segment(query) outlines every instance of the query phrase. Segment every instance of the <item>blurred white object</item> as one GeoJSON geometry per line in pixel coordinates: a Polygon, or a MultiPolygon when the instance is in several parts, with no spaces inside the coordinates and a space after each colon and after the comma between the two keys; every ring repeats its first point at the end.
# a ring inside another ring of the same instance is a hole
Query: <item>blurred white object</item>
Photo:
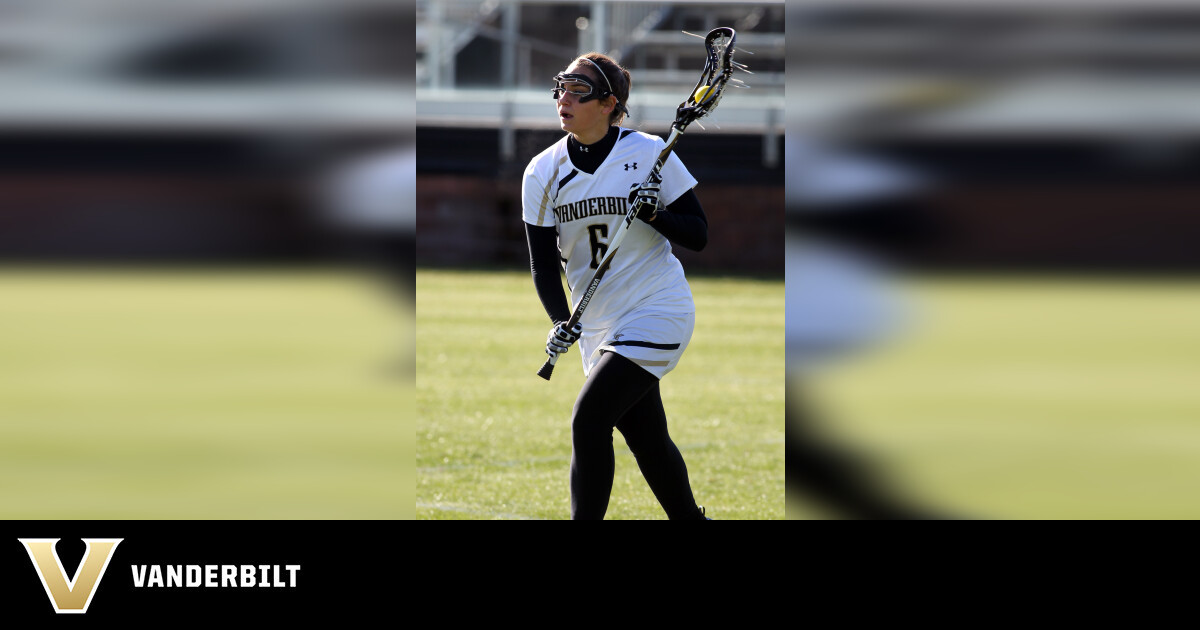
{"type": "Polygon", "coordinates": [[[787,363],[789,371],[807,372],[862,349],[871,347],[896,334],[907,318],[907,308],[900,296],[890,273],[884,265],[863,253],[841,245],[801,236],[789,230],[786,240],[786,275],[785,296],[787,363]]]}
{"type": "Polygon", "coordinates": [[[838,206],[910,194],[926,186],[925,179],[911,170],[876,159],[841,152],[817,142],[789,137],[786,142],[785,166],[787,174],[786,200],[789,212],[831,209],[838,206]]]}
{"type": "MultiPolygon", "coordinates": [[[[788,370],[796,375],[806,373],[862,349],[869,348],[898,333],[907,317],[908,308],[897,289],[895,277],[889,268],[870,251],[803,233],[802,229],[789,227],[786,233],[786,337],[788,370]]],[[[876,202],[913,195],[928,185],[926,178],[911,170],[891,163],[838,150],[817,142],[791,138],[787,139],[787,206],[789,215],[810,212],[853,212],[876,202]]]]}
{"type": "Polygon", "coordinates": [[[338,168],[327,183],[325,197],[329,220],[342,228],[358,231],[415,234],[416,149],[410,146],[358,158],[338,168]]]}

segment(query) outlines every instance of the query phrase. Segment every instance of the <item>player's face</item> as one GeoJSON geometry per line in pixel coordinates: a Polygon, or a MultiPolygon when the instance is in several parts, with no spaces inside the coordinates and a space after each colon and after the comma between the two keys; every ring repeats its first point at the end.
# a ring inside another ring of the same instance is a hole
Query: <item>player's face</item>
{"type": "MultiPolygon", "coordinates": [[[[565,131],[574,134],[581,143],[590,144],[601,140],[608,131],[612,97],[590,100],[586,102],[579,102],[579,92],[587,93],[590,89],[584,84],[565,83],[563,91],[556,102],[561,128],[565,131]]],[[[587,64],[572,64],[565,73],[570,74],[582,74],[588,76],[594,85],[603,85],[603,79],[587,64]]]]}

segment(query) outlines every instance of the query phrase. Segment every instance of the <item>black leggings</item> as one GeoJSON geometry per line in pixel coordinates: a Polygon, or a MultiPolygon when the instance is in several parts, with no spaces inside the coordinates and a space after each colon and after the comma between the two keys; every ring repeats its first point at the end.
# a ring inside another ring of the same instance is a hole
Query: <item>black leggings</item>
{"type": "Polygon", "coordinates": [[[612,444],[614,427],[620,430],[651,489],[670,519],[704,519],[693,497],[684,460],[668,434],[666,418],[657,378],[628,359],[612,352],[605,352],[590,373],[576,401],[572,419],[572,453],[570,477],[572,519],[603,519],[607,509],[614,477],[615,459],[612,444]]]}
{"type": "Polygon", "coordinates": [[[786,393],[786,423],[785,444],[787,501],[809,499],[835,512],[842,518],[876,520],[919,520],[947,518],[911,504],[904,498],[885,487],[877,469],[854,452],[832,441],[822,432],[805,399],[798,377],[790,375],[786,393]]]}

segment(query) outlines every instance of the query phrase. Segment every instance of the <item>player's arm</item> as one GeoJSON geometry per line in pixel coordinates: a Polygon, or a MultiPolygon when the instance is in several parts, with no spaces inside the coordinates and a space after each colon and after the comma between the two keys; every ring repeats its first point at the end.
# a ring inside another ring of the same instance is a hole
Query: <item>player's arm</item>
{"type": "Polygon", "coordinates": [[[571,311],[562,287],[561,277],[560,254],[557,241],[557,229],[551,226],[541,227],[525,223],[531,271],[537,293],[547,314],[554,323],[564,322],[570,319],[571,311]]]}
{"type": "Polygon", "coordinates": [[[707,245],[707,220],[699,201],[693,190],[689,189],[677,199],[666,207],[666,211],[644,212],[638,216],[645,222],[671,241],[681,246],[694,251],[700,251],[707,245]]]}

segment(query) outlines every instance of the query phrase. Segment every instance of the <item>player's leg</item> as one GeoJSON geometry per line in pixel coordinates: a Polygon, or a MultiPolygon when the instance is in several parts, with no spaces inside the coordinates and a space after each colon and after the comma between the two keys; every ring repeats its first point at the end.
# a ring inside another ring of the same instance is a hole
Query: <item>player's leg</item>
{"type": "Polygon", "coordinates": [[[627,359],[612,352],[605,352],[591,369],[577,399],[572,416],[572,455],[570,472],[571,506],[572,520],[603,519],[610,497],[615,467],[612,443],[612,432],[619,419],[653,387],[657,385],[657,378],[627,359]]]}
{"type": "Polygon", "coordinates": [[[650,487],[671,520],[704,520],[704,516],[694,499],[684,459],[668,434],[667,421],[657,379],[652,388],[616,423],[650,487]]]}
{"type": "Polygon", "coordinates": [[[911,505],[902,497],[883,485],[881,476],[864,460],[843,446],[832,441],[820,431],[797,377],[791,376],[787,385],[785,449],[786,463],[786,486],[791,496],[811,499],[843,518],[875,520],[897,520],[932,519],[940,517],[911,505]]]}

